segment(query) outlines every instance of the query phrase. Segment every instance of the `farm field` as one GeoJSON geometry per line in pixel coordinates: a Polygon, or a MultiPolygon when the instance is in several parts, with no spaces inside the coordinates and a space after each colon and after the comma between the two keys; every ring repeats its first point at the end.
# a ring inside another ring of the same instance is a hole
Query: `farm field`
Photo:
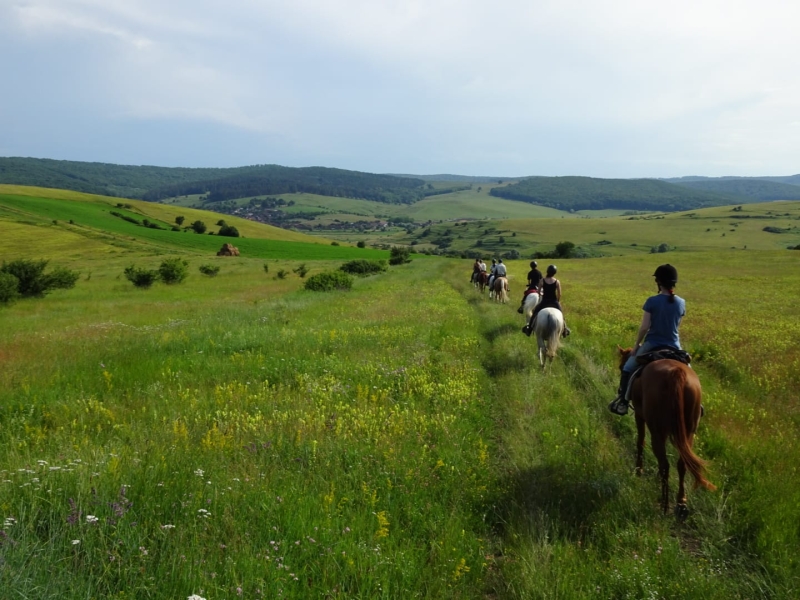
{"type": "Polygon", "coordinates": [[[16,186],[0,186],[0,222],[7,223],[9,234],[0,239],[0,255],[7,257],[20,252],[19,244],[33,239],[47,247],[53,240],[79,236],[89,240],[88,245],[104,244],[109,252],[128,250],[154,253],[173,252],[193,252],[213,255],[225,243],[232,243],[245,254],[252,257],[280,259],[386,258],[386,251],[340,246],[331,248],[332,241],[217,213],[133,200],[123,200],[73,192],[16,186]],[[234,238],[211,235],[199,235],[189,231],[170,231],[178,215],[185,217],[184,227],[196,220],[204,221],[210,231],[215,231],[217,222],[221,219],[236,227],[243,237],[234,238]],[[140,220],[147,218],[163,228],[157,229],[140,226],[113,215],[112,211],[140,220]]]}
{"type": "MultiPolygon", "coordinates": [[[[75,288],[0,308],[0,508],[2,512],[0,587],[20,597],[57,598],[189,597],[470,598],[792,598],[800,585],[798,561],[800,502],[797,393],[800,377],[800,252],[785,250],[745,219],[737,231],[747,252],[721,247],[689,251],[683,243],[726,213],[637,221],[564,219],[560,231],[521,222],[518,236],[590,244],[595,236],[649,240],[674,229],[679,250],[660,257],[639,250],[610,258],[558,261],[567,320],[573,332],[546,374],[534,362],[534,341],[520,334],[522,319],[515,311],[528,261],[510,261],[512,304],[490,304],[469,286],[470,260],[421,259],[358,282],[349,293],[307,293],[296,274],[280,281],[264,271],[262,256],[216,259],[222,270],[213,280],[197,273],[204,248],[168,248],[189,260],[192,273],[184,284],[139,290],[119,276],[131,261],[155,267],[166,250],[157,237],[128,240],[129,246],[108,245],[97,221],[95,236],[0,215],[13,239],[0,249],[5,260],[30,255],[31,248],[82,274],[75,288]],[[683,522],[659,513],[655,462],[648,450],[645,477],[633,476],[635,423],[605,410],[617,383],[614,349],[632,344],[656,264],[669,261],[680,269],[678,291],[688,302],[681,334],[702,381],[706,411],[696,444],[718,492],[689,491],[690,516],[683,522]]],[[[320,243],[318,257],[280,261],[288,271],[305,260],[312,274],[339,266],[343,249],[320,243]]],[[[759,205],[763,209],[791,213],[795,206],[759,205]]],[[[793,232],[767,235],[796,243],[793,232]]],[[[790,228],[797,222],[782,216],[774,221],[790,228]]],[[[12,213],[22,201],[1,202],[12,213]]]]}
{"type": "Polygon", "coordinates": [[[447,240],[449,249],[463,252],[474,251],[493,257],[515,249],[523,257],[529,257],[534,252],[552,251],[556,243],[571,240],[589,255],[610,256],[649,254],[652,248],[665,244],[670,248],[683,251],[728,250],[777,250],[800,244],[800,201],[782,201],[730,207],[716,207],[685,212],[599,218],[517,219],[493,220],[459,223],[441,223],[409,233],[395,233],[387,238],[388,243],[414,244],[419,249],[436,247],[442,240],[447,240]]]}

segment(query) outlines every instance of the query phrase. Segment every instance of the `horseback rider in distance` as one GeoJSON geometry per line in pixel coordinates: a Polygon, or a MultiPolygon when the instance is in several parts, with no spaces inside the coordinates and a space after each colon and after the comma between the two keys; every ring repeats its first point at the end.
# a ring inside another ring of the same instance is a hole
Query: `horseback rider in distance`
{"type": "Polygon", "coordinates": [[[492,265],[489,272],[490,273],[488,281],[488,287],[490,291],[493,289],[493,285],[496,274],[497,264],[497,260],[492,258],[492,265]]]}
{"type": "Polygon", "coordinates": [[[519,314],[523,314],[523,309],[526,297],[535,291],[541,295],[541,283],[543,276],[537,267],[538,265],[537,261],[531,261],[530,265],[531,269],[527,276],[527,287],[523,294],[522,301],[520,306],[517,311],[519,314]]]}
{"type": "Polygon", "coordinates": [[[643,305],[643,314],[633,351],[622,368],[620,382],[616,397],[609,405],[609,410],[618,415],[625,415],[628,411],[628,402],[625,397],[631,376],[638,366],[636,358],[655,349],[667,346],[680,350],[679,326],[685,313],[685,300],[673,293],[678,280],[677,268],[669,264],[662,264],[653,273],[658,290],[657,294],[648,298],[643,305]]]}
{"type": "MultiPolygon", "coordinates": [[[[563,313],[563,309],[560,303],[561,295],[561,285],[559,280],[555,278],[557,271],[557,267],[551,264],[547,267],[546,276],[542,281],[541,288],[542,299],[536,307],[528,324],[521,330],[529,337],[533,331],[536,317],[541,310],[548,307],[556,308],[563,313]]],[[[564,320],[564,328],[562,333],[562,337],[567,337],[571,332],[564,320]]]]}

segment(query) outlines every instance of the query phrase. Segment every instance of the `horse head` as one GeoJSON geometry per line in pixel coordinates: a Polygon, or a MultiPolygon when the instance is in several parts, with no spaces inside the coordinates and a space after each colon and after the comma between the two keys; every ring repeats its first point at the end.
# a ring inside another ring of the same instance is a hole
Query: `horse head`
{"type": "Polygon", "coordinates": [[[629,347],[624,349],[618,345],[617,347],[617,351],[620,358],[619,365],[620,369],[622,368],[629,358],[633,353],[633,348],[629,347]]]}

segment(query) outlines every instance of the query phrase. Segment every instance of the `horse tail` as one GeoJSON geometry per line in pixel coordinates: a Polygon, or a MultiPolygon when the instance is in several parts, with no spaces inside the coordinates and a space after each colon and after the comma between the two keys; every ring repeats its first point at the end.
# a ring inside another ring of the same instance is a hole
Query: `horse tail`
{"type": "Polygon", "coordinates": [[[687,431],[685,415],[686,396],[691,395],[694,402],[699,404],[701,400],[698,390],[690,389],[687,380],[687,367],[675,369],[674,376],[670,379],[671,385],[675,387],[672,391],[673,396],[676,400],[677,431],[674,441],[677,450],[687,469],[694,478],[696,488],[701,486],[711,491],[718,489],[705,478],[706,463],[693,452],[687,431]]]}
{"type": "Polygon", "coordinates": [[[554,359],[560,346],[561,334],[561,324],[556,314],[548,310],[547,316],[548,322],[546,332],[547,330],[547,347],[546,351],[549,358],[554,359]]]}

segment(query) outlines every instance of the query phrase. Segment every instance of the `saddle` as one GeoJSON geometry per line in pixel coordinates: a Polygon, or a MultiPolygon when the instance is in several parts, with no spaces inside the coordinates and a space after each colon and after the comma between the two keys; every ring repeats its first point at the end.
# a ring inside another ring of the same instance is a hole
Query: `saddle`
{"type": "Polygon", "coordinates": [[[662,347],[658,347],[651,351],[636,357],[637,364],[639,365],[636,370],[632,373],[625,394],[625,399],[631,401],[631,391],[635,380],[640,377],[643,370],[648,364],[655,361],[665,359],[674,360],[690,366],[691,360],[691,355],[686,351],[667,346],[662,347]]]}
{"type": "Polygon", "coordinates": [[[671,347],[661,347],[636,357],[637,363],[642,367],[643,367],[653,361],[667,359],[674,360],[690,366],[691,361],[691,357],[688,352],[671,347]]]}

